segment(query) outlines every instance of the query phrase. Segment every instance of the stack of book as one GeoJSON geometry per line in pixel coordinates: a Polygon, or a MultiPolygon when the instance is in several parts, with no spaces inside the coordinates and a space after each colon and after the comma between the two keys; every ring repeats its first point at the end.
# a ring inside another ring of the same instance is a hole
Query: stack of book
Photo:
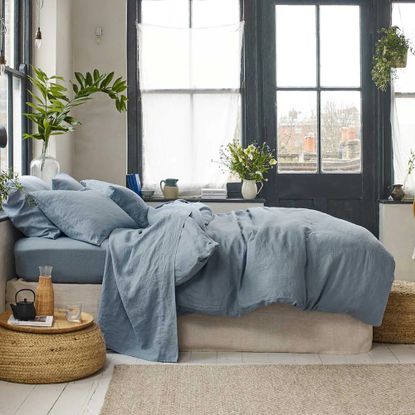
{"type": "Polygon", "coordinates": [[[227,190],[225,189],[201,188],[201,198],[204,199],[226,199],[227,197],[227,190]]]}

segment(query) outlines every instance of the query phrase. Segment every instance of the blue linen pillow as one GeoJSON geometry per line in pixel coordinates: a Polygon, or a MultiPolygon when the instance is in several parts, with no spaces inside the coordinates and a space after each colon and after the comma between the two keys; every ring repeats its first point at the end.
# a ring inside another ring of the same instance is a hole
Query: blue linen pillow
{"type": "Polygon", "coordinates": [[[55,190],[70,190],[75,191],[84,189],[84,186],[79,182],[71,176],[65,173],[58,173],[52,180],[52,189],[55,190]]]}
{"type": "Polygon", "coordinates": [[[98,192],[92,190],[80,191],[57,190],[55,191],[37,191],[30,193],[36,201],[39,207],[46,216],[52,222],[64,233],[72,239],[78,240],[100,246],[105,239],[107,239],[112,231],[117,228],[137,228],[135,221],[131,218],[118,206],[111,200],[98,192]]]}
{"type": "Polygon", "coordinates": [[[29,195],[30,192],[43,190],[51,192],[50,186],[45,182],[39,178],[34,176],[21,176],[19,180],[24,190],[15,189],[10,192],[8,199],[3,205],[3,209],[8,217],[16,228],[22,232],[26,237],[42,237],[51,239],[55,239],[61,235],[60,231],[44,214],[29,195]]]}
{"type": "Polygon", "coordinates": [[[214,253],[219,244],[209,237],[205,232],[192,217],[186,219],[184,224],[176,253],[175,264],[175,285],[178,286],[188,281],[196,275],[203,267],[214,253]]]}
{"type": "Polygon", "coordinates": [[[84,180],[80,182],[89,189],[95,190],[110,198],[134,220],[140,228],[145,228],[149,225],[147,217],[149,206],[134,192],[126,187],[97,180],[84,180]]]}

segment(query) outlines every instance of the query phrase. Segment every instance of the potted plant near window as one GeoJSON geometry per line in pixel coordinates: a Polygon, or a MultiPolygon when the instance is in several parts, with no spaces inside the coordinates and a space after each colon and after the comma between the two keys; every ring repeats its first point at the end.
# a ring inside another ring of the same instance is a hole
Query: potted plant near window
{"type": "Polygon", "coordinates": [[[34,92],[29,91],[32,97],[32,102],[26,102],[32,108],[32,112],[23,114],[36,126],[36,131],[24,134],[24,139],[35,139],[43,142],[40,156],[32,160],[30,168],[31,174],[49,181],[59,172],[59,162],[47,153],[51,136],[62,135],[72,131],[80,122],[71,115],[72,110],[90,100],[92,95],[98,93],[104,93],[115,102],[116,109],[120,112],[125,112],[127,107],[127,98],[123,93],[127,87],[126,81],[121,77],[113,81],[114,73],[102,74],[96,69],[91,73],[83,74],[76,72],[75,76],[76,80],[71,82],[73,93],[71,95],[64,84],[65,80],[59,76],[48,76],[41,69],[33,67],[34,76],[28,78],[34,88],[34,92]]]}
{"type": "Polygon", "coordinates": [[[244,148],[237,142],[233,142],[220,149],[220,163],[225,169],[238,176],[242,181],[242,195],[244,199],[254,199],[261,190],[263,186],[263,182],[268,180],[264,177],[268,172],[277,162],[273,155],[273,151],[264,143],[262,145],[252,144],[244,148]],[[257,183],[261,183],[260,189],[257,188],[257,183]]]}
{"type": "Polygon", "coordinates": [[[382,91],[386,91],[392,79],[397,79],[397,68],[406,68],[408,51],[414,55],[414,50],[411,45],[410,41],[404,34],[398,26],[393,26],[389,28],[382,28],[379,32],[381,36],[376,45],[375,54],[373,58],[372,78],[377,88],[382,91]]]}
{"type": "Polygon", "coordinates": [[[0,210],[2,207],[3,202],[7,200],[10,193],[13,189],[22,189],[22,185],[20,183],[17,175],[11,171],[0,171],[0,210]]]}

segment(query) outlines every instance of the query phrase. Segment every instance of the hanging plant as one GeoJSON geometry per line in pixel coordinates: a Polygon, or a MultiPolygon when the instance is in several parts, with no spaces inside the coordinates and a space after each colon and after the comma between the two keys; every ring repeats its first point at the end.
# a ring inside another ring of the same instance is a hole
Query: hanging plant
{"type": "Polygon", "coordinates": [[[396,68],[402,68],[406,67],[408,51],[414,55],[414,51],[408,38],[406,37],[398,26],[393,26],[389,28],[382,28],[379,32],[381,36],[376,45],[375,53],[373,60],[372,78],[377,88],[382,91],[386,91],[392,79],[396,79],[397,75],[396,68]]]}

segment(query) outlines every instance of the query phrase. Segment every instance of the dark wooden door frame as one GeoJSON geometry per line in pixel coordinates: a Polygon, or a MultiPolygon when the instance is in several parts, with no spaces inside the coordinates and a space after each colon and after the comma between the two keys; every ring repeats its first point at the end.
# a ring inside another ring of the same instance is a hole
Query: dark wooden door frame
{"type": "MultiPolygon", "coordinates": [[[[390,24],[390,0],[322,1],[286,1],[277,2],[283,4],[359,4],[361,8],[362,56],[362,90],[363,110],[362,114],[363,132],[362,148],[363,156],[362,162],[364,171],[363,177],[359,174],[271,174],[264,190],[267,204],[271,206],[280,206],[282,199],[288,199],[297,192],[297,198],[312,199],[317,210],[327,211],[327,195],[338,198],[341,191],[343,200],[361,193],[362,215],[361,222],[376,235],[378,234],[378,211],[377,200],[387,195],[387,185],[391,183],[392,177],[391,160],[390,93],[380,93],[375,87],[371,79],[371,62],[378,30],[379,28],[390,24]],[[283,181],[287,189],[278,188],[283,181]]],[[[260,31],[257,35],[257,46],[260,50],[261,62],[258,84],[261,85],[261,103],[257,109],[262,118],[261,135],[271,147],[275,147],[276,128],[275,105],[275,8],[276,0],[260,0],[257,11],[260,31]]]]}

